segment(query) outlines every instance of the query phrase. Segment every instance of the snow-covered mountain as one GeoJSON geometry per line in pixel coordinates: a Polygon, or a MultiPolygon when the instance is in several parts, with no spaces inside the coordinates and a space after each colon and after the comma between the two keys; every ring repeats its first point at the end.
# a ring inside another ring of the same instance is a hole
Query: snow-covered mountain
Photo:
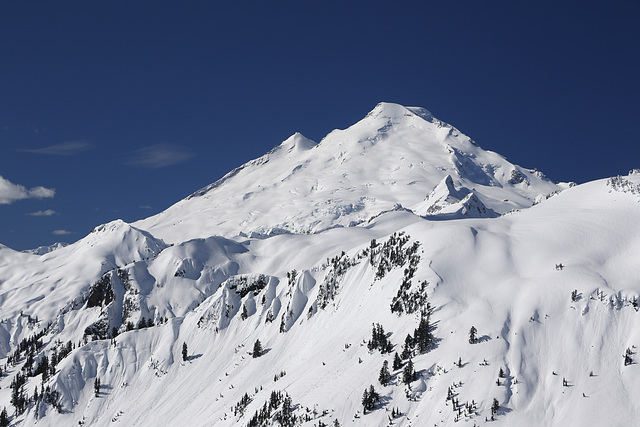
{"type": "MultiPolygon", "coordinates": [[[[511,164],[499,154],[484,150],[452,126],[436,119],[425,109],[381,102],[362,120],[345,130],[334,130],[318,144],[296,133],[266,154],[235,169],[216,182],[200,190],[161,213],[133,224],[169,242],[176,242],[212,234],[232,236],[242,233],[249,235],[270,235],[286,233],[312,233],[339,226],[347,227],[366,223],[372,217],[397,205],[410,209],[422,208],[426,196],[447,176],[462,191],[476,195],[470,203],[489,216],[530,206],[537,195],[544,195],[567,188],[568,184],[554,184],[539,172],[511,164]]],[[[472,209],[475,217],[478,209],[472,209]]]]}
{"type": "Polygon", "coordinates": [[[419,426],[474,425],[532,426],[635,425],[640,421],[638,295],[640,232],[640,175],[636,173],[575,186],[550,182],[541,173],[513,165],[497,154],[483,150],[454,128],[435,119],[426,110],[380,103],[366,118],[345,130],[333,131],[317,145],[299,134],[161,213],[131,225],[119,220],[100,226],[79,242],[41,255],[21,253],[0,245],[0,408],[6,407],[12,425],[240,426],[295,425],[419,426]]]}
{"type": "Polygon", "coordinates": [[[25,250],[22,252],[38,255],[43,255],[57,249],[63,248],[69,244],[62,242],[58,242],[51,245],[44,246],[40,246],[34,249],[31,249],[25,250]]]}

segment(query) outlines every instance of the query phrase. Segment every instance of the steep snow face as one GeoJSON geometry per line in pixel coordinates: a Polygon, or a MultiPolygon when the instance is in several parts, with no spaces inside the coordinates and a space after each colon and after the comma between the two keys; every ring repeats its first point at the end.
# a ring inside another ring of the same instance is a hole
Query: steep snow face
{"type": "Polygon", "coordinates": [[[567,185],[556,185],[539,173],[511,164],[498,154],[483,150],[453,127],[435,118],[425,109],[381,102],[364,119],[347,129],[333,131],[317,145],[300,134],[295,134],[265,155],[234,170],[218,181],[202,189],[156,216],[137,222],[135,226],[149,231],[168,242],[174,243],[215,234],[231,237],[242,233],[246,235],[266,235],[317,232],[331,227],[363,224],[372,217],[397,205],[412,207],[423,201],[426,195],[446,176],[451,176],[451,184],[472,191],[476,197],[452,211],[473,213],[466,216],[489,215],[531,206],[536,196],[562,190],[567,185]]]}
{"type": "Polygon", "coordinates": [[[40,318],[52,320],[66,307],[74,306],[87,294],[89,287],[107,271],[144,260],[151,260],[167,247],[162,241],[151,236],[148,232],[139,230],[120,220],[117,220],[95,228],[88,236],[73,244],[39,256],[15,252],[7,248],[0,249],[0,297],[2,318],[11,318],[10,323],[15,327],[22,317],[19,313],[36,313],[40,318]]]}
{"type": "Polygon", "coordinates": [[[447,175],[427,196],[425,200],[412,208],[412,211],[429,219],[452,219],[469,218],[496,217],[497,215],[492,209],[488,209],[478,198],[475,194],[466,188],[455,189],[451,176],[447,175]]]}
{"type": "MultiPolygon", "coordinates": [[[[294,415],[311,419],[294,425],[330,424],[364,426],[388,424],[392,408],[401,411],[393,425],[471,425],[528,426],[635,425],[640,418],[640,370],[636,355],[640,340],[637,273],[640,262],[634,255],[640,248],[640,176],[632,175],[575,186],[531,208],[497,217],[432,222],[405,210],[395,210],[376,217],[364,227],[337,228],[310,235],[281,235],[235,242],[219,237],[195,240],[163,249],[156,257],[120,266],[111,284],[127,287],[143,308],[134,316],[154,316],[155,326],[120,333],[116,340],[89,340],[60,361],[47,385],[60,392],[63,412],[58,415],[48,403],[33,403],[13,421],[31,425],[115,425],[195,425],[246,426],[275,390],[289,393],[294,415]],[[434,340],[425,350],[411,349],[399,369],[392,368],[394,353],[403,354],[407,335],[416,336],[422,309],[429,313],[434,340]],[[391,347],[391,354],[372,346],[372,324],[381,324],[391,347]],[[363,412],[363,391],[373,385],[382,398],[372,411],[363,412]],[[403,371],[410,357],[417,375],[408,386],[403,384],[403,371]],[[389,361],[390,383],[384,387],[378,380],[383,361],[389,361]],[[253,358],[254,341],[261,340],[263,351],[253,358]],[[493,422],[491,408],[494,397],[500,405],[493,422]],[[475,343],[468,342],[471,325],[477,330],[475,343]],[[97,377],[103,386],[96,395],[93,385],[97,377]],[[182,360],[183,343],[188,344],[187,361],[182,360]],[[623,363],[627,348],[634,363],[623,363]]],[[[0,305],[5,321],[0,324],[0,345],[15,350],[17,343],[58,317],[54,328],[42,337],[43,345],[36,358],[60,348],[56,340],[81,342],[85,326],[110,313],[111,306],[84,307],[53,315],[44,305],[29,304],[21,316],[4,297],[21,291],[5,273],[15,269],[23,276],[37,273],[54,288],[55,278],[44,278],[61,267],[56,255],[68,250],[66,273],[73,273],[73,245],[40,257],[13,252],[23,265],[3,266],[0,305]],[[27,323],[26,316],[39,316],[40,324],[27,323]],[[23,264],[49,256],[51,262],[23,264]]],[[[24,356],[0,380],[0,405],[9,406],[10,382],[26,363],[24,356]]],[[[96,248],[114,232],[130,229],[124,224],[112,224],[89,236],[96,248]]],[[[273,425],[283,406],[279,402],[265,425],[273,425]]],[[[42,383],[40,374],[28,379],[26,391],[42,383]]],[[[72,300],[74,288],[59,286],[72,300]]],[[[460,195],[444,180],[448,193],[460,195]]]]}
{"type": "Polygon", "coordinates": [[[639,307],[640,173],[564,188],[483,149],[423,109],[382,103],[350,129],[333,131],[318,145],[299,134],[158,215],[132,225],[119,220],[100,226],[77,243],[40,255],[16,252],[0,244],[0,407],[7,407],[13,425],[57,425],[128,426],[171,425],[217,426],[328,425],[468,425],[525,426],[637,425],[640,421],[639,307]],[[40,399],[25,400],[23,410],[14,410],[11,383],[21,380],[30,398],[37,386],[40,399]],[[365,411],[362,393],[373,386],[381,398],[365,411]],[[383,386],[379,375],[386,360],[390,372],[383,386]]]}

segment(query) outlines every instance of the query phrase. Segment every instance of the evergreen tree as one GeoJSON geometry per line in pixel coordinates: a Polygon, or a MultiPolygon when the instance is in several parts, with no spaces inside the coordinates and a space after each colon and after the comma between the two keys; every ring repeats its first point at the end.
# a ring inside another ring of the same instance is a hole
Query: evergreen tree
{"type": "Polygon", "coordinates": [[[402,366],[402,361],[400,357],[397,352],[394,354],[393,366],[394,371],[400,369],[402,366]]]}
{"type": "Polygon", "coordinates": [[[378,349],[383,353],[391,352],[392,347],[391,343],[387,339],[387,337],[383,327],[379,324],[374,324],[372,328],[372,338],[368,341],[367,346],[370,351],[378,349]]]}
{"type": "Polygon", "coordinates": [[[242,310],[241,317],[243,321],[247,319],[248,315],[248,312],[245,304],[242,305],[242,310]]]}
{"type": "Polygon", "coordinates": [[[410,358],[403,371],[403,382],[407,385],[408,385],[416,379],[416,374],[414,370],[414,366],[412,361],[410,358]]]}
{"type": "Polygon", "coordinates": [[[263,349],[262,345],[259,339],[257,339],[254,344],[252,355],[253,358],[256,358],[262,355],[263,349]]]}
{"type": "Polygon", "coordinates": [[[380,398],[379,394],[376,391],[373,385],[370,385],[369,389],[365,389],[362,400],[363,407],[365,412],[373,410],[378,403],[380,398]]]}
{"type": "Polygon", "coordinates": [[[505,373],[502,367],[499,370],[498,378],[499,376],[499,378],[503,378],[505,377],[505,373]]]}
{"type": "Polygon", "coordinates": [[[499,411],[500,407],[499,400],[498,402],[497,398],[494,398],[493,401],[491,408],[491,410],[492,418],[499,411]]]}
{"type": "Polygon", "coordinates": [[[477,329],[473,326],[472,326],[469,332],[469,342],[470,344],[474,344],[477,342],[477,338],[476,333],[477,335],[477,329]]]}
{"type": "Polygon", "coordinates": [[[408,333],[406,339],[405,337],[405,342],[403,346],[403,350],[401,354],[401,358],[404,360],[410,359],[413,354],[414,341],[413,337],[409,334],[408,333]]]}
{"type": "Polygon", "coordinates": [[[420,321],[418,328],[414,332],[414,340],[415,344],[418,348],[419,353],[425,353],[433,341],[433,336],[430,331],[430,326],[428,318],[423,316],[420,321]]]}
{"type": "Polygon", "coordinates": [[[8,414],[5,406],[2,411],[1,413],[0,411],[0,427],[8,427],[9,425],[9,421],[8,414]]]}
{"type": "Polygon", "coordinates": [[[183,361],[187,361],[188,357],[188,350],[186,342],[183,342],[182,353],[182,357],[183,361]]]}
{"type": "Polygon", "coordinates": [[[571,294],[571,300],[572,302],[576,302],[578,299],[578,292],[577,290],[573,290],[571,294]]]}
{"type": "Polygon", "coordinates": [[[99,378],[97,375],[94,381],[94,388],[95,396],[98,397],[100,390],[101,383],[99,378]]]}
{"type": "Polygon", "coordinates": [[[386,386],[390,383],[391,375],[388,366],[388,362],[389,361],[385,360],[379,374],[379,381],[382,386],[386,386]]]}

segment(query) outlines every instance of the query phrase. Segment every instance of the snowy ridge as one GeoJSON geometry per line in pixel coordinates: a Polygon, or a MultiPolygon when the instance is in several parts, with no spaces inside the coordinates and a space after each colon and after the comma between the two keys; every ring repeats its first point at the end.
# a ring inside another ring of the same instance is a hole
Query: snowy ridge
{"type": "Polygon", "coordinates": [[[37,255],[43,255],[45,254],[64,247],[68,245],[67,243],[59,242],[58,242],[51,245],[45,246],[41,246],[37,248],[22,251],[22,252],[37,255]]]}
{"type": "Polygon", "coordinates": [[[191,238],[208,237],[203,232],[231,237],[239,235],[264,235],[317,232],[333,227],[358,225],[398,204],[409,207],[418,204],[447,174],[456,177],[456,185],[471,189],[488,212],[500,213],[531,206],[536,196],[568,188],[565,184],[554,184],[536,171],[530,171],[510,163],[498,154],[483,150],[452,126],[436,119],[424,109],[380,102],[364,119],[345,130],[334,130],[317,145],[299,134],[294,135],[265,155],[234,170],[218,181],[186,198],[160,214],[133,224],[169,242],[175,243],[191,238]]]}
{"type": "Polygon", "coordinates": [[[482,149],[425,111],[382,103],[360,122],[346,130],[333,131],[317,146],[297,135],[213,187],[184,200],[155,217],[131,225],[118,220],[99,227],[76,243],[39,256],[0,246],[0,408],[6,407],[12,425],[152,426],[156,425],[279,426],[463,425],[529,426],[634,425],[640,420],[639,307],[640,232],[639,173],[565,188],[482,149]],[[262,191],[286,207],[251,204],[251,194],[235,206],[233,193],[255,179],[268,188],[262,191]],[[212,236],[208,215],[218,211],[222,199],[232,204],[240,219],[232,225],[233,215],[217,218],[230,236],[212,236]],[[317,184],[318,191],[291,195],[303,182],[317,184]],[[554,195],[531,207],[536,195],[554,195]],[[508,207],[518,207],[510,215],[494,216],[508,207]],[[295,233],[317,221],[310,233],[295,233]],[[278,229],[282,234],[255,231],[278,229]]]}
{"type": "Polygon", "coordinates": [[[497,215],[492,209],[488,209],[478,198],[475,194],[466,188],[456,189],[450,175],[447,175],[427,196],[425,201],[414,207],[413,211],[430,219],[457,219],[473,217],[477,218],[484,217],[496,217],[497,215]]]}

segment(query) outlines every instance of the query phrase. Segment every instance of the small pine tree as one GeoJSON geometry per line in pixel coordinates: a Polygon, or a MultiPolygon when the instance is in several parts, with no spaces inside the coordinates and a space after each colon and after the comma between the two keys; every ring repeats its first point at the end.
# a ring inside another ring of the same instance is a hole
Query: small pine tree
{"type": "Polygon", "coordinates": [[[474,344],[477,342],[477,338],[476,333],[477,335],[477,330],[473,325],[470,329],[469,334],[469,342],[470,344],[474,344]]]}
{"type": "Polygon", "coordinates": [[[248,312],[245,304],[242,305],[242,310],[241,317],[243,321],[247,319],[248,315],[248,312]]]}
{"type": "Polygon", "coordinates": [[[188,359],[188,348],[186,342],[183,342],[182,351],[182,357],[183,361],[187,361],[188,359]]]}
{"type": "Polygon", "coordinates": [[[571,294],[571,300],[572,302],[576,302],[578,299],[578,292],[577,290],[573,290],[571,294]]]}
{"type": "Polygon", "coordinates": [[[259,339],[257,339],[254,344],[253,350],[252,353],[252,357],[255,358],[259,357],[262,355],[263,349],[262,345],[259,339]]]}
{"type": "Polygon", "coordinates": [[[403,350],[401,354],[401,358],[404,360],[410,359],[413,354],[414,341],[413,336],[412,338],[410,334],[407,334],[404,345],[403,346],[403,350]]]}
{"type": "Polygon", "coordinates": [[[369,408],[369,402],[370,400],[369,395],[369,391],[366,387],[363,393],[362,402],[362,403],[365,414],[369,408]]]}
{"type": "Polygon", "coordinates": [[[100,390],[101,383],[99,377],[96,376],[96,377],[94,381],[94,388],[95,396],[98,397],[100,390]]]}
{"type": "Polygon", "coordinates": [[[396,352],[394,356],[393,365],[393,369],[394,371],[399,369],[402,368],[402,364],[403,364],[401,359],[397,352],[396,352]]]}
{"type": "Polygon", "coordinates": [[[415,380],[416,374],[414,370],[414,366],[412,361],[410,358],[403,371],[403,380],[404,384],[408,385],[415,380]]]}
{"type": "Polygon", "coordinates": [[[499,400],[498,402],[497,398],[494,398],[493,401],[491,408],[491,410],[492,418],[499,411],[500,407],[499,400]]]}
{"type": "Polygon", "coordinates": [[[9,421],[8,414],[5,406],[2,411],[1,413],[0,411],[0,427],[8,427],[9,425],[9,421]]]}
{"type": "Polygon", "coordinates": [[[505,373],[502,367],[500,367],[498,377],[501,378],[505,378],[505,373]]]}
{"type": "Polygon", "coordinates": [[[390,383],[391,375],[388,366],[388,362],[389,361],[385,360],[379,374],[379,381],[382,386],[386,386],[390,383]]]}

